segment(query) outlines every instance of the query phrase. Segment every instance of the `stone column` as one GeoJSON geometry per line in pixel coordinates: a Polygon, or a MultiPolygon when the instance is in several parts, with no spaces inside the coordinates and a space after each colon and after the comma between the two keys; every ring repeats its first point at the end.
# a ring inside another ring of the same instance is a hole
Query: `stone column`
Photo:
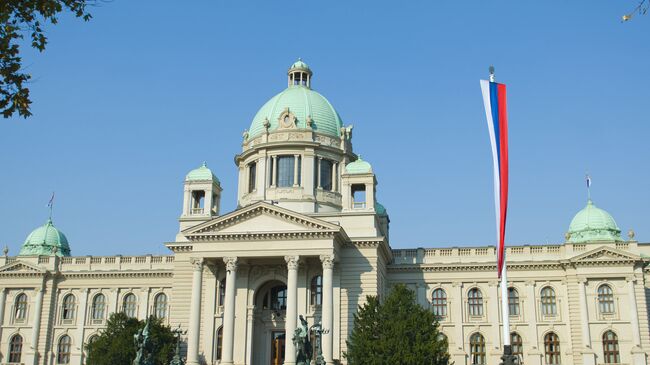
{"type": "Polygon", "coordinates": [[[581,330],[583,339],[582,348],[583,365],[595,365],[596,363],[595,353],[591,350],[591,341],[589,323],[589,319],[587,302],[586,291],[587,279],[579,279],[577,284],[579,287],[580,304],[581,326],[581,330]]]}
{"type": "Polygon", "coordinates": [[[334,335],[333,308],[333,281],[334,255],[324,255],[320,257],[322,264],[323,271],[322,312],[322,323],[323,329],[329,331],[325,334],[323,334],[322,343],[322,351],[326,364],[333,364],[333,339],[334,335]]]}
{"type": "Polygon", "coordinates": [[[88,307],[88,302],[90,293],[90,289],[87,288],[83,290],[83,297],[78,310],[77,315],[79,316],[80,322],[76,322],[78,323],[77,347],[80,351],[80,361],[83,365],[85,356],[84,348],[85,340],[85,326],[87,321],[88,307]]]}
{"type": "Polygon", "coordinates": [[[224,308],[223,327],[223,338],[222,357],[221,364],[226,365],[233,365],[234,339],[235,311],[236,278],[236,276],[238,261],[238,257],[224,257],[224,261],[226,265],[226,288],[224,308]]]}
{"type": "Polygon", "coordinates": [[[334,192],[338,191],[338,168],[339,164],[336,162],[332,164],[332,191],[334,192]]]}
{"type": "Polygon", "coordinates": [[[492,356],[494,361],[498,362],[502,353],[501,348],[501,341],[500,320],[501,314],[499,308],[499,281],[492,281],[488,283],[489,297],[487,305],[488,309],[486,316],[491,323],[492,329],[492,347],[493,345],[492,351],[488,351],[488,356],[492,356]]]}
{"type": "Polygon", "coordinates": [[[322,188],[321,183],[321,171],[322,157],[318,157],[317,166],[317,188],[322,188]]]}
{"type": "Polygon", "coordinates": [[[464,341],[463,320],[464,316],[463,311],[465,310],[463,298],[463,283],[459,282],[453,282],[452,285],[453,289],[452,300],[449,304],[450,313],[454,326],[455,335],[453,339],[454,347],[449,344],[449,348],[451,359],[457,364],[465,364],[466,360],[466,355],[464,349],[464,341]]]}
{"type": "Polygon", "coordinates": [[[42,308],[44,293],[44,289],[41,285],[41,287],[35,288],[37,294],[34,313],[34,323],[31,342],[31,348],[34,349],[34,358],[38,360],[38,341],[40,334],[41,322],[42,312],[42,308]]]}
{"type": "Polygon", "coordinates": [[[203,259],[199,258],[192,258],[190,262],[191,262],[193,270],[192,291],[190,305],[190,317],[188,330],[187,349],[187,365],[199,365],[199,356],[198,352],[199,348],[200,324],[201,295],[202,289],[202,281],[203,259]]]}
{"type": "Polygon", "coordinates": [[[636,297],[635,290],[635,278],[627,278],[628,287],[628,291],[630,306],[630,320],[632,325],[632,329],[633,341],[635,347],[641,347],[640,329],[638,317],[638,313],[636,297]]]}
{"type": "Polygon", "coordinates": [[[296,358],[295,348],[292,339],[293,333],[297,326],[297,319],[298,315],[297,310],[297,274],[300,256],[285,256],[288,271],[287,278],[287,304],[285,326],[286,335],[285,346],[285,365],[291,365],[295,364],[296,358]]]}
{"type": "Polygon", "coordinates": [[[528,334],[531,350],[524,352],[524,363],[528,363],[532,365],[538,365],[542,363],[542,358],[543,353],[540,347],[537,323],[537,312],[538,308],[535,297],[536,289],[535,290],[536,285],[535,281],[526,281],[526,300],[524,304],[522,313],[526,322],[529,323],[529,332],[528,334]]]}
{"type": "Polygon", "coordinates": [[[271,165],[272,174],[271,187],[276,187],[277,185],[277,173],[278,169],[277,162],[277,156],[272,156],[272,167],[271,165]]]}
{"type": "Polygon", "coordinates": [[[299,155],[294,155],[294,178],[293,185],[294,187],[298,187],[299,186],[298,181],[298,171],[299,155]]]}
{"type": "Polygon", "coordinates": [[[1,290],[0,288],[0,338],[2,338],[2,330],[4,323],[3,319],[4,319],[5,306],[6,302],[6,288],[2,288],[1,290]]]}

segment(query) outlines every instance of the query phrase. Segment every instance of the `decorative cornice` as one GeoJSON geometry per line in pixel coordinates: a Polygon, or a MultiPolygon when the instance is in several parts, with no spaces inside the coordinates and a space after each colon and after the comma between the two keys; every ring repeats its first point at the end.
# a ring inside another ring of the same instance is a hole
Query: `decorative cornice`
{"type": "Polygon", "coordinates": [[[253,241],[276,240],[287,240],[310,239],[330,239],[335,238],[337,232],[329,231],[318,231],[312,232],[304,231],[302,232],[253,232],[231,233],[220,233],[194,234],[188,235],[187,238],[193,242],[233,241],[253,241]]]}
{"type": "Polygon", "coordinates": [[[102,272],[92,271],[80,272],[64,272],[60,273],[60,277],[67,278],[114,278],[118,277],[123,278],[141,278],[145,277],[149,278],[156,277],[164,278],[169,277],[169,278],[173,277],[173,273],[171,270],[167,271],[160,271],[158,270],[154,271],[150,270],[142,271],[124,270],[126,271],[110,271],[102,272]]]}

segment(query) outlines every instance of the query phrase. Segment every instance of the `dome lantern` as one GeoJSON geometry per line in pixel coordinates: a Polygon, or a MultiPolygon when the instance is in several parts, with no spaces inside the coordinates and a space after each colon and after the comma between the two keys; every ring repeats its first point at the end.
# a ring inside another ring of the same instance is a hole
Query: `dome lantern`
{"type": "Polygon", "coordinates": [[[308,65],[299,58],[294,64],[292,64],[288,71],[288,86],[301,86],[311,88],[311,78],[313,74],[308,65]]]}

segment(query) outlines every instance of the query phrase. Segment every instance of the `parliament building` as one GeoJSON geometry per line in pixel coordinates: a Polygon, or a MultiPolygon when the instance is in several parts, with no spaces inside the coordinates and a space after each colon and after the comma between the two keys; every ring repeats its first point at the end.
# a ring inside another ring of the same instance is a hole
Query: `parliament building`
{"type": "MultiPolygon", "coordinates": [[[[118,311],[142,319],[154,315],[173,327],[187,330],[182,344],[188,364],[261,365],[295,365],[295,350],[290,338],[302,314],[311,325],[320,322],[327,331],[322,340],[322,351],[327,364],[345,363],[346,342],[353,328],[353,315],[368,295],[386,296],[393,284],[404,283],[416,293],[420,304],[437,314],[451,359],[457,365],[498,365],[503,343],[500,292],[496,271],[495,246],[449,247],[398,249],[391,249],[388,211],[378,200],[378,180],[370,163],[361,159],[352,148],[352,132],[326,98],[312,89],[312,70],[300,59],[288,69],[288,87],[261,106],[243,137],[242,148],[235,160],[238,172],[237,209],[228,213],[220,210],[222,191],[219,180],[205,163],[188,173],[178,188],[183,197],[178,234],[165,243],[170,255],[114,256],[71,256],[71,247],[62,231],[50,220],[29,234],[17,256],[0,255],[0,364],[86,364],[85,345],[102,331],[110,314],[118,311]]],[[[611,364],[646,365],[650,346],[648,315],[650,292],[649,260],[650,244],[635,242],[633,230],[624,237],[612,216],[588,200],[585,207],[564,207],[578,212],[568,226],[564,244],[507,246],[509,319],[513,349],[523,365],[590,365],[611,364]]]]}

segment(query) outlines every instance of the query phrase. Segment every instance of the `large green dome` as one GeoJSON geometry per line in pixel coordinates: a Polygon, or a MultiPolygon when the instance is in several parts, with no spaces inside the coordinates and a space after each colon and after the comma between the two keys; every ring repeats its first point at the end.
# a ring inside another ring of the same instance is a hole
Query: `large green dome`
{"type": "Polygon", "coordinates": [[[568,242],[575,243],[581,243],[599,241],[622,241],[620,235],[621,231],[612,216],[604,210],[597,207],[589,200],[586,207],[577,213],[571,222],[568,233],[568,242]]]}
{"type": "Polygon", "coordinates": [[[48,220],[45,225],[37,228],[30,233],[26,239],[20,251],[19,256],[43,255],[48,256],[53,254],[53,250],[56,246],[56,256],[70,256],[70,249],[67,238],[63,233],[53,226],[51,219],[48,220]]]}
{"type": "MultiPolygon", "coordinates": [[[[254,117],[248,132],[250,138],[254,137],[263,133],[265,129],[264,125],[266,120],[270,123],[269,132],[278,128],[280,115],[287,110],[295,116],[297,128],[308,128],[307,123],[307,118],[311,117],[311,129],[317,132],[339,137],[341,128],[343,124],[341,118],[328,100],[323,96],[310,88],[310,83],[300,84],[291,85],[283,91],[273,97],[262,106],[254,117]]],[[[302,61],[298,61],[290,67],[289,72],[304,70],[309,70],[309,67],[302,61]]]]}

